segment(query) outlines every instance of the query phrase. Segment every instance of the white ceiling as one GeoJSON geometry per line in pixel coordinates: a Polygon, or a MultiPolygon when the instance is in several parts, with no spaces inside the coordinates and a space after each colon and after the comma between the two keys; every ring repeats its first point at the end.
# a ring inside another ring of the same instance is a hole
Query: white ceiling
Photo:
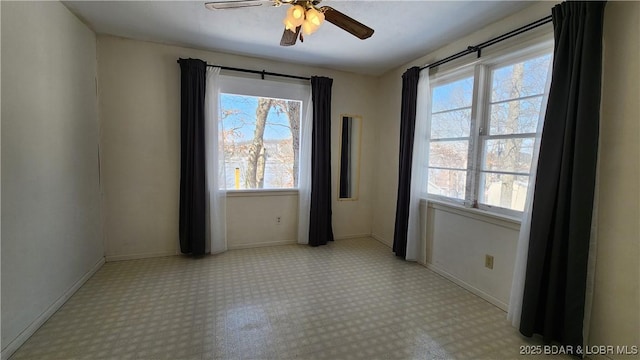
{"type": "Polygon", "coordinates": [[[523,9],[532,4],[525,1],[422,1],[418,0],[390,1],[326,0],[320,5],[328,5],[373,28],[375,32],[370,39],[361,40],[327,22],[315,33],[305,38],[305,42],[289,47],[279,46],[287,6],[277,7],[265,6],[239,9],[211,11],[205,8],[204,1],[64,1],[65,5],[88,24],[98,33],[204,49],[368,74],[378,75],[428,53],[475,30],[523,9]]]}

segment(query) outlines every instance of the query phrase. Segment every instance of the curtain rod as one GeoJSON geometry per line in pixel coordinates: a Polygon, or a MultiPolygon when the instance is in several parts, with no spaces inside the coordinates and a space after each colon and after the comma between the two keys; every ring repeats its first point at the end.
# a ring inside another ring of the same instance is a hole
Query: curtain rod
{"type": "Polygon", "coordinates": [[[217,65],[213,65],[207,64],[208,67],[219,67],[224,70],[228,70],[233,71],[257,74],[261,75],[262,79],[264,80],[265,75],[282,77],[289,78],[304,80],[312,80],[308,77],[305,77],[278,73],[268,72],[264,70],[261,71],[255,70],[246,69],[231,67],[217,65]]]}
{"type": "Polygon", "coordinates": [[[240,68],[231,67],[216,65],[207,64],[208,67],[219,67],[224,70],[242,72],[255,74],[259,74],[264,81],[265,75],[282,77],[289,78],[304,80],[312,80],[308,77],[306,77],[284,74],[278,73],[268,72],[264,70],[260,71],[240,68]]]}
{"type": "Polygon", "coordinates": [[[516,29],[496,37],[474,46],[468,46],[467,49],[435,62],[420,68],[420,70],[437,67],[438,66],[454,60],[466,55],[476,52],[478,58],[480,58],[482,49],[523,33],[543,25],[552,21],[552,16],[550,15],[516,29]]]}
{"type": "MultiPolygon", "coordinates": [[[[218,67],[224,70],[242,72],[255,74],[259,74],[264,81],[265,75],[282,77],[289,78],[304,80],[311,80],[311,78],[307,77],[277,73],[269,72],[262,70],[263,71],[254,70],[239,68],[223,66],[219,65],[207,64],[206,67],[218,67]]],[[[178,64],[181,60],[177,60],[178,64]]]]}

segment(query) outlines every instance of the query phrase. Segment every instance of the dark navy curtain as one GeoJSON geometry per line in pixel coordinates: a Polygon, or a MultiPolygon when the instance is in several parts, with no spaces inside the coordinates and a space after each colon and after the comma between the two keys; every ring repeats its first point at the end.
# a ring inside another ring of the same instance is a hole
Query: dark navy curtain
{"type": "Polygon", "coordinates": [[[402,96],[400,124],[399,170],[397,200],[394,234],[393,250],[398,257],[406,258],[408,228],[410,198],[411,196],[411,175],[416,115],[418,84],[420,69],[417,67],[412,67],[405,72],[402,76],[402,96]]]}
{"type": "Polygon", "coordinates": [[[601,84],[602,38],[605,2],[565,2],[554,7],[552,11],[555,40],[554,60],[551,85],[541,142],[533,205],[528,255],[521,318],[520,332],[527,336],[541,334],[545,341],[569,345],[574,349],[583,345],[583,324],[585,305],[585,295],[598,146],[601,84]]]}
{"type": "Polygon", "coordinates": [[[204,107],[205,101],[206,65],[204,61],[196,59],[179,59],[181,71],[181,119],[180,134],[181,138],[180,191],[179,230],[180,248],[181,252],[187,254],[200,255],[205,253],[206,222],[205,155],[204,107]]]}
{"type": "Polygon", "coordinates": [[[313,114],[312,147],[311,180],[310,216],[309,231],[309,245],[314,246],[324,245],[334,240],[332,228],[331,163],[331,104],[332,82],[331,78],[315,76],[311,78],[313,114]]]}

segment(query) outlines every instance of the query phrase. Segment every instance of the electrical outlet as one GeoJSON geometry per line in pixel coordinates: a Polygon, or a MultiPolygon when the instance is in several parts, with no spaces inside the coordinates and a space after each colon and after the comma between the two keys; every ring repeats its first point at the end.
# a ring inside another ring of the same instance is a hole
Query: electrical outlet
{"type": "Polygon", "coordinates": [[[281,217],[279,216],[277,217],[276,218],[276,223],[279,225],[281,222],[281,217]]]}
{"type": "Polygon", "coordinates": [[[488,255],[485,255],[485,267],[489,269],[493,269],[494,259],[494,257],[490,255],[486,254],[488,255]]]}

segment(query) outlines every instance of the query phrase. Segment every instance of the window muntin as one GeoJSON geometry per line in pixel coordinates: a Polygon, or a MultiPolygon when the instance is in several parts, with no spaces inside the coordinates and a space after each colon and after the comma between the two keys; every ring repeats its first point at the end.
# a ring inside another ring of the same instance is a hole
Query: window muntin
{"type": "Polygon", "coordinates": [[[530,172],[534,143],[534,138],[527,137],[525,138],[508,138],[488,139],[483,142],[484,143],[482,167],[482,171],[510,172],[527,174],[530,172]]]}
{"type": "Polygon", "coordinates": [[[552,55],[549,53],[511,64],[497,67],[492,70],[492,87],[491,96],[493,102],[497,102],[512,99],[543,95],[547,80],[546,74],[552,55]],[[524,74],[541,74],[542,72],[545,76],[524,76],[524,74]],[[514,79],[520,80],[514,83],[514,79]]]}
{"type": "Polygon", "coordinates": [[[446,141],[434,141],[430,143],[430,156],[429,160],[430,167],[434,167],[452,169],[465,170],[467,169],[469,140],[448,140],[446,141]]]}
{"type": "Polygon", "coordinates": [[[462,138],[468,138],[470,134],[471,107],[451,110],[432,114],[431,127],[431,139],[462,138]]]}
{"type": "Polygon", "coordinates": [[[501,102],[490,103],[490,118],[489,135],[500,135],[534,133],[536,132],[540,108],[542,101],[542,95],[537,96],[501,102]],[[515,121],[510,121],[513,109],[518,109],[518,114],[515,115],[515,121]]]}
{"type": "Polygon", "coordinates": [[[446,76],[439,78],[432,87],[432,108],[430,141],[428,194],[458,202],[462,200],[469,205],[517,216],[523,210],[528,187],[538,124],[544,100],[551,55],[551,50],[521,56],[508,62],[502,61],[492,66],[480,64],[474,66],[474,75],[457,80],[447,80],[446,76]]]}

